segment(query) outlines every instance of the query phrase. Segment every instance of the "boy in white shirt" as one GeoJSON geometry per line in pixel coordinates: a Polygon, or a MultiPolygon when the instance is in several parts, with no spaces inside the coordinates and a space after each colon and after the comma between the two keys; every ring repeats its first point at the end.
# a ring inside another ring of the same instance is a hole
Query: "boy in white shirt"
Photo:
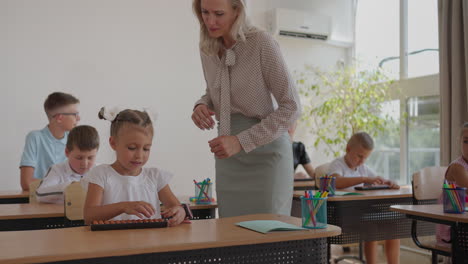
{"type": "MultiPolygon", "coordinates": [[[[368,184],[384,184],[396,189],[400,188],[397,184],[392,181],[377,177],[375,173],[367,166],[364,163],[371,153],[374,147],[373,139],[366,132],[360,132],[353,135],[349,140],[346,147],[346,154],[342,157],[335,159],[330,165],[328,171],[328,175],[335,177],[336,188],[338,189],[350,187],[361,183],[368,184]]],[[[387,260],[387,263],[399,263],[399,257],[400,239],[385,240],[385,248],[387,260]]],[[[366,263],[371,264],[376,263],[377,257],[377,241],[364,241],[364,248],[366,263]]]]}
{"type": "Polygon", "coordinates": [[[374,143],[372,138],[365,132],[360,132],[353,135],[349,140],[346,147],[346,154],[342,157],[335,159],[330,165],[328,171],[328,175],[336,178],[335,183],[337,189],[347,188],[359,184],[383,184],[388,185],[392,188],[399,189],[399,186],[393,182],[377,176],[374,171],[364,164],[374,148],[374,143]]]}
{"type": "Polygon", "coordinates": [[[94,165],[96,156],[99,146],[99,136],[97,131],[93,126],[82,125],[72,129],[69,134],[65,150],[65,154],[68,159],[64,162],[56,164],[51,167],[39,186],[36,191],[37,201],[45,203],[64,203],[64,197],[63,193],[66,187],[73,182],[79,182],[85,173],[86,174],[94,165]]]}

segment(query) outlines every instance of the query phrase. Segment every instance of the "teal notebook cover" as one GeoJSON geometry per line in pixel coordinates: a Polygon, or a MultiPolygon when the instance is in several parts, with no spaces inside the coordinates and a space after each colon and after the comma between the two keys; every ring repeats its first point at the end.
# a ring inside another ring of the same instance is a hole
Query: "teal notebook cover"
{"type": "Polygon", "coordinates": [[[335,196],[339,196],[354,195],[363,195],[362,193],[352,192],[336,191],[335,192],[335,196]]]}
{"type": "Polygon", "coordinates": [[[247,221],[236,223],[236,225],[255,231],[265,234],[266,233],[274,231],[287,231],[302,230],[306,230],[305,228],[296,226],[294,225],[279,221],[273,220],[256,220],[252,221],[247,221]]]}

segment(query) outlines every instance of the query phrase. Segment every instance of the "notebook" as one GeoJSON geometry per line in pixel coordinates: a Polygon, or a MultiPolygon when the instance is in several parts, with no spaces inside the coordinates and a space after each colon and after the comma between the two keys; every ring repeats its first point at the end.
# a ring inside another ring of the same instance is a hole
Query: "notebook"
{"type": "Polygon", "coordinates": [[[287,231],[304,230],[308,230],[305,228],[297,226],[287,223],[279,221],[273,220],[254,220],[252,221],[247,221],[236,223],[236,225],[242,227],[258,232],[265,234],[269,232],[278,231],[287,231]]]}

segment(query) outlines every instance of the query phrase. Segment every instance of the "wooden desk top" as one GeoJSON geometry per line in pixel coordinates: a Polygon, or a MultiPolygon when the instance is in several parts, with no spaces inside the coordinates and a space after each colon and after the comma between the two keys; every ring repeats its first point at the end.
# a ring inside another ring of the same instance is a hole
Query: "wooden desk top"
{"type": "MultiPolygon", "coordinates": [[[[344,189],[339,189],[336,191],[352,192],[357,193],[361,193],[364,195],[350,195],[329,197],[327,201],[343,201],[366,200],[375,199],[398,198],[405,198],[412,197],[412,190],[410,185],[405,185],[398,189],[375,190],[369,191],[360,191],[356,190],[352,187],[344,189]]],[[[304,195],[304,191],[294,191],[294,198],[298,198],[304,195]]]]}
{"type": "Polygon", "coordinates": [[[0,199],[21,198],[28,198],[29,196],[29,191],[17,190],[15,191],[0,191],[0,199]]]}
{"type": "Polygon", "coordinates": [[[194,221],[190,224],[182,224],[178,226],[169,228],[100,231],[91,232],[89,227],[80,227],[60,229],[25,231],[0,232],[0,247],[2,251],[0,258],[0,263],[31,263],[80,259],[113,256],[189,250],[230,246],[234,246],[297,240],[320,238],[339,235],[342,231],[339,227],[330,225],[325,229],[298,231],[275,232],[267,234],[263,234],[233,225],[239,221],[256,220],[278,220],[297,225],[301,225],[301,219],[288,216],[265,214],[194,221]]]}
{"type": "MultiPolygon", "coordinates": [[[[0,220],[5,219],[23,219],[40,218],[59,217],[63,217],[65,216],[63,204],[56,204],[36,203],[32,204],[26,203],[24,204],[0,204],[0,220]]],[[[186,201],[182,196],[181,201],[190,205],[191,210],[195,210],[217,208],[217,203],[202,205],[198,205],[189,201],[187,197],[186,201]]]]}
{"type": "Polygon", "coordinates": [[[443,206],[440,204],[432,204],[430,205],[394,205],[390,207],[390,210],[406,214],[425,217],[455,222],[468,223],[468,213],[460,214],[443,213],[443,206]]]}
{"type": "Polygon", "coordinates": [[[309,187],[314,188],[315,186],[315,180],[313,179],[309,179],[311,180],[303,181],[294,181],[294,188],[305,188],[309,187]]]}
{"type": "Polygon", "coordinates": [[[46,204],[40,203],[32,204],[26,203],[24,204],[0,204],[0,220],[5,219],[23,219],[40,218],[59,217],[63,217],[65,216],[63,204],[46,204]]]}

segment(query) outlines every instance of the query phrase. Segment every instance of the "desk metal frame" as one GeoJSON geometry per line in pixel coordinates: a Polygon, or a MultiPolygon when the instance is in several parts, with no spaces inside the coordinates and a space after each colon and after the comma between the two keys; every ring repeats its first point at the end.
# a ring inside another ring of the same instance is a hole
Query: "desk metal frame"
{"type": "MultiPolygon", "coordinates": [[[[391,205],[413,204],[413,197],[397,197],[395,198],[371,199],[348,200],[338,201],[327,201],[327,220],[328,224],[336,225],[342,228],[342,235],[327,238],[329,244],[340,244],[361,243],[364,241],[374,241],[405,238],[410,238],[412,221],[403,214],[389,210],[391,205]]],[[[434,225],[425,223],[418,226],[418,234],[423,235],[434,235],[434,225]]],[[[300,204],[300,199],[294,197],[293,204],[292,216],[301,217],[300,204]]],[[[359,259],[363,261],[362,250],[359,251],[359,259]]]]}
{"type": "Polygon", "coordinates": [[[406,214],[406,218],[417,220],[434,223],[447,225],[451,226],[451,230],[452,260],[453,263],[468,263],[468,223],[464,223],[438,219],[418,215],[406,214]]]}
{"type": "Polygon", "coordinates": [[[100,258],[75,260],[55,262],[50,262],[56,264],[88,263],[95,264],[107,263],[128,264],[152,263],[165,264],[192,263],[229,264],[245,264],[249,263],[264,264],[282,264],[293,263],[297,264],[320,263],[327,263],[327,238],[316,238],[318,239],[301,240],[259,244],[213,248],[196,250],[167,252],[136,255],[108,257],[100,258]]]}
{"type": "Polygon", "coordinates": [[[29,197],[10,197],[8,198],[0,198],[0,204],[16,204],[25,203],[29,203],[29,197]]]}
{"type": "Polygon", "coordinates": [[[39,218],[17,219],[4,219],[0,220],[0,231],[19,231],[28,230],[49,229],[69,227],[66,223],[65,217],[48,217],[46,218],[39,218]]]}
{"type": "MultiPolygon", "coordinates": [[[[0,219],[0,231],[12,231],[33,230],[46,229],[63,228],[81,226],[85,225],[83,220],[70,221],[65,216],[61,217],[39,217],[31,218],[9,219],[0,219]]],[[[192,220],[210,219],[215,218],[215,208],[208,208],[204,209],[196,209],[192,211],[194,216],[192,220]]]]}
{"type": "Polygon", "coordinates": [[[212,219],[216,218],[216,208],[207,208],[205,209],[191,209],[193,216],[192,220],[212,219]]]}

